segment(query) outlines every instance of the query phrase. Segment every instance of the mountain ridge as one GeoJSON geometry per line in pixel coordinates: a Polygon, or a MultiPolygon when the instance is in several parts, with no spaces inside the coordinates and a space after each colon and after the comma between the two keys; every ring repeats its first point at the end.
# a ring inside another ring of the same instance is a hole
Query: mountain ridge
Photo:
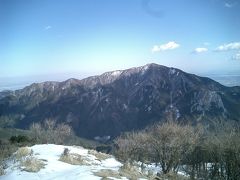
{"type": "Polygon", "coordinates": [[[96,136],[103,136],[107,135],[116,136],[125,131],[140,129],[158,121],[166,119],[167,114],[172,113],[177,120],[185,121],[191,118],[193,123],[204,122],[210,119],[215,118],[230,119],[239,121],[240,97],[240,87],[226,87],[206,77],[202,77],[192,74],[187,73],[179,69],[155,64],[146,64],[148,65],[122,70],[112,71],[104,73],[98,76],[93,76],[80,80],[72,78],[62,82],[57,82],[51,81],[40,83],[35,83],[20,90],[10,91],[4,94],[0,93],[0,123],[4,116],[10,117],[12,123],[11,126],[22,128],[26,128],[33,122],[43,121],[46,118],[52,118],[56,119],[60,122],[65,122],[71,125],[74,129],[77,135],[89,138],[93,138],[96,136]]]}

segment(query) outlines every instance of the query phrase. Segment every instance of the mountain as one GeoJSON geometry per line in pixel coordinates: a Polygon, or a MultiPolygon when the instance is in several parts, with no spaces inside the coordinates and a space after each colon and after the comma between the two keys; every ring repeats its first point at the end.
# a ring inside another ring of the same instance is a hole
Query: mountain
{"type": "Polygon", "coordinates": [[[217,118],[240,121],[240,87],[226,87],[206,77],[201,77],[187,73],[175,68],[171,68],[155,64],[148,64],[144,66],[123,70],[114,71],[105,73],[99,76],[95,76],[80,80],[75,79],[71,79],[61,82],[53,82],[35,83],[20,90],[0,92],[0,125],[6,127],[28,128],[31,123],[42,121],[47,118],[53,118],[60,122],[65,122],[71,125],[79,136],[90,138],[106,136],[116,136],[123,132],[137,129],[141,129],[155,122],[164,120],[171,113],[175,119],[182,121],[190,121],[194,123],[206,123],[217,118]]]}

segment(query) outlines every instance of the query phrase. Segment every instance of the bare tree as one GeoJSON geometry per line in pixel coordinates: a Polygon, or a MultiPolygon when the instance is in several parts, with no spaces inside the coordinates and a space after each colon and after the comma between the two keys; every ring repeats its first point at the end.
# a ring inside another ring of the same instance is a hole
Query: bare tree
{"type": "Polygon", "coordinates": [[[152,143],[155,156],[155,163],[160,165],[164,174],[168,173],[171,171],[177,172],[180,164],[184,157],[193,151],[196,143],[197,143],[198,135],[195,131],[193,127],[188,125],[181,125],[176,122],[171,121],[167,121],[167,122],[160,125],[158,124],[151,128],[150,127],[150,131],[152,139],[152,143]]]}
{"type": "Polygon", "coordinates": [[[71,127],[69,125],[61,123],[62,124],[59,124],[56,126],[55,133],[56,138],[61,140],[62,142],[60,143],[63,143],[66,139],[72,135],[73,135],[73,131],[71,127]]]}
{"type": "Polygon", "coordinates": [[[115,140],[115,144],[117,147],[115,151],[115,153],[120,160],[125,161],[132,162],[133,160],[138,161],[145,162],[149,160],[150,156],[149,157],[150,147],[150,138],[149,134],[143,131],[139,132],[133,132],[124,134],[115,140]]]}
{"type": "Polygon", "coordinates": [[[38,142],[40,141],[43,129],[42,131],[42,127],[40,123],[32,123],[30,127],[30,131],[31,133],[33,138],[38,142]]]}

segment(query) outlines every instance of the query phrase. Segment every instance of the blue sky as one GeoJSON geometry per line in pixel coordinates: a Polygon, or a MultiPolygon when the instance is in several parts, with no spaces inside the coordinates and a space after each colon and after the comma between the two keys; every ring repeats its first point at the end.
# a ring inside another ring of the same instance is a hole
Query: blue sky
{"type": "Polygon", "coordinates": [[[34,77],[40,77],[44,80],[54,80],[58,78],[83,77],[99,74],[106,71],[129,68],[135,66],[139,66],[149,63],[156,63],[182,69],[188,72],[199,74],[240,74],[240,1],[236,0],[0,0],[0,78],[15,77],[21,78],[34,77]]]}

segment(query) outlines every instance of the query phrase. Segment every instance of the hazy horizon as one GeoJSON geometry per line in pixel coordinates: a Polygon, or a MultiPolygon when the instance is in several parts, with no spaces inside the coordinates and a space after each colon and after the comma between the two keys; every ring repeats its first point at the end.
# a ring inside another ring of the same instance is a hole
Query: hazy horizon
{"type": "MultiPolygon", "coordinates": [[[[55,81],[59,82],[67,80],[71,78],[75,78],[80,80],[91,76],[100,75],[104,73],[109,71],[104,71],[106,72],[101,72],[93,74],[89,73],[90,74],[83,74],[75,72],[76,73],[62,73],[56,74],[42,75],[15,77],[3,77],[5,78],[0,77],[0,91],[7,90],[16,90],[24,88],[24,87],[32,84],[33,83],[39,83],[49,81],[55,81]]],[[[196,75],[204,77],[208,77],[226,86],[240,86],[240,73],[228,73],[224,74],[212,73],[204,73],[200,74],[192,72],[186,72],[189,73],[196,74],[196,75]]],[[[114,69],[117,70],[125,70],[123,69],[114,69]]],[[[111,71],[115,71],[113,70],[108,70],[111,71]]]]}

